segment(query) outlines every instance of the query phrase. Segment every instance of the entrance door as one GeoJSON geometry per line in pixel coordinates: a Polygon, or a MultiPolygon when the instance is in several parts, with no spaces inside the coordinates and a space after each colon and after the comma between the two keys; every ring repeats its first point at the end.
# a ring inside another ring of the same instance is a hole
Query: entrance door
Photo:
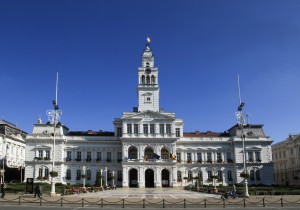
{"type": "Polygon", "coordinates": [[[168,170],[164,169],[163,171],[162,169],[162,187],[170,187],[169,175],[170,175],[168,170]]]}
{"type": "Polygon", "coordinates": [[[129,173],[129,187],[133,187],[137,188],[138,186],[138,173],[136,169],[131,169],[129,173]]]}
{"type": "Polygon", "coordinates": [[[150,169],[147,169],[145,172],[145,187],[148,188],[154,188],[154,171],[150,169]]]}

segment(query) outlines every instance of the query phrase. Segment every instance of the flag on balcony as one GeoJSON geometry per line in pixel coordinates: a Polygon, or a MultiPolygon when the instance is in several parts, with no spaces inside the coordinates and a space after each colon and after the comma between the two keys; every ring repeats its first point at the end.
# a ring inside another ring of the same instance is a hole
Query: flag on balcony
{"type": "Polygon", "coordinates": [[[176,155],[171,153],[170,154],[170,158],[173,158],[171,159],[176,160],[176,155]]]}
{"type": "Polygon", "coordinates": [[[160,159],[160,156],[155,153],[153,153],[152,159],[158,159],[156,160],[160,159]]]}

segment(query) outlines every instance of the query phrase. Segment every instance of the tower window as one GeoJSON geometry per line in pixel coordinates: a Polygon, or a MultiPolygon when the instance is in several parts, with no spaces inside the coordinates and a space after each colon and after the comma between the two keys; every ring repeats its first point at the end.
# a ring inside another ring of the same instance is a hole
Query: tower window
{"type": "Polygon", "coordinates": [[[147,102],[151,102],[151,98],[149,97],[147,97],[147,102]]]}
{"type": "Polygon", "coordinates": [[[145,78],[144,74],[141,78],[141,83],[144,84],[145,84],[145,78]]]}

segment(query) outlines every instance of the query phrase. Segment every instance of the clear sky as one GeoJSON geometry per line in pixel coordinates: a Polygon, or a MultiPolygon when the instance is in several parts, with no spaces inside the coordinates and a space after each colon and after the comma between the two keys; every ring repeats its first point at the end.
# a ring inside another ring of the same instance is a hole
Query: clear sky
{"type": "Polygon", "coordinates": [[[41,114],[43,122],[47,121],[46,110],[53,108],[52,101],[55,97],[55,86],[56,72],[59,72],[59,91],[58,102],[63,114],[61,122],[73,130],[100,130],[113,131],[113,119],[122,116],[122,112],[132,111],[132,107],[137,106],[137,69],[141,64],[141,54],[145,46],[147,33],[152,40],[150,46],[155,56],[155,64],[159,66],[160,104],[166,111],[176,113],[176,117],[184,120],[184,131],[188,132],[197,130],[222,132],[233,126],[236,122],[235,113],[239,104],[237,82],[237,75],[240,74],[241,91],[242,99],[245,103],[244,111],[251,115],[250,124],[264,124],[265,133],[276,142],[284,140],[291,133],[300,133],[300,94],[299,90],[300,70],[300,1],[282,0],[253,0],[249,1],[231,0],[181,1],[171,0],[127,0],[88,1],[70,0],[33,1],[29,0],[0,0],[0,82],[1,86],[0,117],[11,122],[27,132],[32,133],[33,125],[41,114]]]}

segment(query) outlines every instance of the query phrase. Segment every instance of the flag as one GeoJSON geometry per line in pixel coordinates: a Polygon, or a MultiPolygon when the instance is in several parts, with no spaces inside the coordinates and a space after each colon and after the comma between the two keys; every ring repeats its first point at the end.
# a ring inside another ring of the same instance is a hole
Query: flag
{"type": "Polygon", "coordinates": [[[171,159],[176,160],[176,155],[171,153],[170,154],[170,158],[173,158],[171,159]]]}
{"type": "Polygon", "coordinates": [[[175,160],[176,160],[176,155],[174,154],[172,154],[172,159],[175,160]]]}
{"type": "Polygon", "coordinates": [[[160,159],[160,156],[155,153],[153,153],[152,159],[160,159]]]}
{"type": "Polygon", "coordinates": [[[150,37],[147,36],[147,42],[150,43],[151,41],[150,37]]]}

